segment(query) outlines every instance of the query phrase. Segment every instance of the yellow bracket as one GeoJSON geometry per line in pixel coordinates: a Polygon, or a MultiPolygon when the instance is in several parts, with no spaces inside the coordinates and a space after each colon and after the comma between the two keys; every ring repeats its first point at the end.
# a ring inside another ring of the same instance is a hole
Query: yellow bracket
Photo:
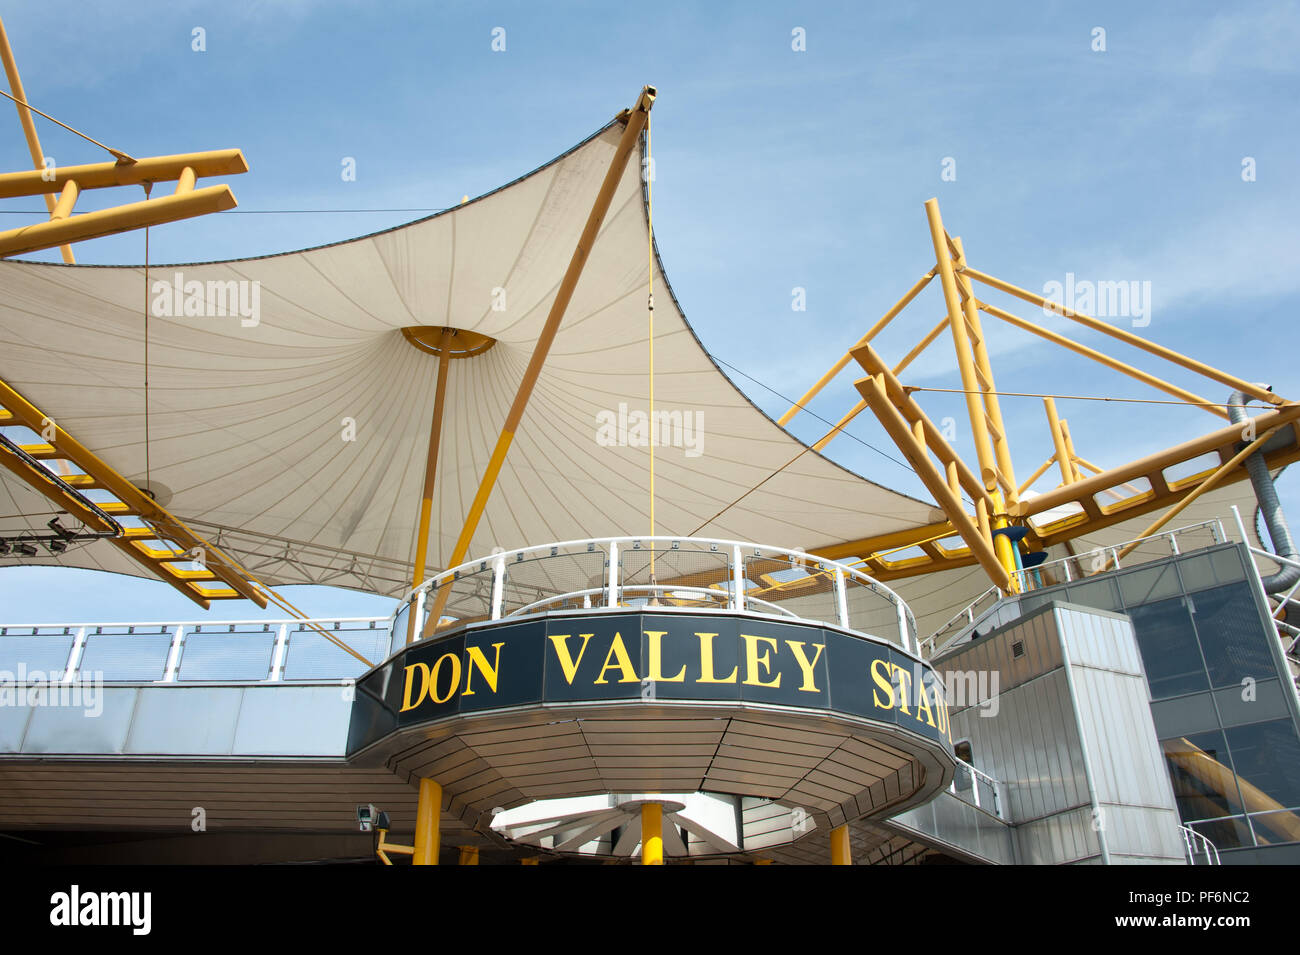
{"type": "Polygon", "coordinates": [[[413,856],[415,851],[413,846],[386,842],[388,830],[380,828],[378,844],[376,848],[376,853],[385,865],[393,865],[392,860],[388,857],[388,853],[394,853],[413,856]]]}

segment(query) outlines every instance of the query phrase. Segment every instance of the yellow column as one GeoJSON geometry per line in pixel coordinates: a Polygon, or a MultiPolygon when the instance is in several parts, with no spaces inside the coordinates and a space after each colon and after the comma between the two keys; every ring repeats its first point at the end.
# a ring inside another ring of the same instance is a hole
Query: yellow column
{"type": "MultiPolygon", "coordinates": [[[[1001,564],[1007,572],[1009,579],[1008,590],[1012,593],[1017,593],[1021,590],[1014,553],[1015,546],[1005,534],[993,534],[994,550],[1001,564]]],[[[1006,519],[1004,499],[1000,491],[995,489],[991,493],[995,507],[995,512],[991,517],[991,530],[998,530],[1008,527],[1010,522],[1006,519]]]]}
{"type": "Polygon", "coordinates": [[[662,815],[662,806],[657,803],[644,803],[641,808],[642,836],[642,865],[663,865],[662,815]]]}
{"type": "Polygon", "coordinates": [[[479,865],[479,847],[461,846],[458,865],[479,865]]]}
{"type": "MultiPolygon", "coordinates": [[[[12,96],[26,105],[26,96],[12,51],[2,21],[0,21],[0,60],[3,64],[12,96]]],[[[29,107],[15,103],[34,168],[38,170],[44,170],[44,155],[29,107]]],[[[65,264],[75,264],[75,258],[69,245],[61,245],[61,254],[65,264]]],[[[53,218],[57,202],[51,194],[45,193],[44,200],[53,218]]]]}
{"type": "Polygon", "coordinates": [[[413,865],[438,865],[440,842],[440,812],[442,793],[441,786],[433,780],[421,778],[419,789],[413,860],[413,865]]]}
{"type": "MultiPolygon", "coordinates": [[[[419,515],[412,589],[418,587],[424,582],[432,504],[436,481],[436,473],[448,375],[452,334],[451,329],[446,329],[441,339],[438,371],[435,392],[435,400],[427,449],[427,455],[423,491],[419,515]]],[[[413,602],[408,617],[406,641],[408,645],[416,640],[416,618],[413,602]]]]}
{"type": "Polygon", "coordinates": [[[830,835],[831,851],[831,865],[851,865],[849,833],[848,826],[844,825],[832,830],[830,835]]]}

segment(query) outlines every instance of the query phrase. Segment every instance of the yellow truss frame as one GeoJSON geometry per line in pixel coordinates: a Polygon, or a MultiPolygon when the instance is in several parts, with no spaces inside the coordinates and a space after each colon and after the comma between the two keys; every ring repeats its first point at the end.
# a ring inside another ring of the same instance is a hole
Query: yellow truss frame
{"type": "MultiPolygon", "coordinates": [[[[114,517],[138,518],[144,526],[124,526],[120,535],[107,538],[118,549],[206,610],[214,600],[247,598],[264,609],[268,599],[259,586],[237,569],[238,565],[61,428],[55,422],[4,381],[0,379],[0,425],[22,426],[46,438],[43,442],[17,445],[29,458],[41,461],[63,461],[79,472],[59,476],[59,481],[78,490],[104,490],[117,500],[95,504],[100,510],[114,517]],[[188,567],[196,550],[204,556],[201,571],[188,567]],[[148,544],[153,539],[175,544],[173,549],[161,550],[148,544]]],[[[0,446],[0,464],[85,524],[104,534],[115,530],[81,499],[75,498],[27,460],[0,446]]]]}
{"type": "Polygon", "coordinates": [[[1123,361],[978,299],[973,282],[1003,292],[1269,405],[1250,425],[1262,436],[1249,445],[1249,452],[1260,451],[1272,470],[1300,459],[1300,405],[1250,382],[975,269],[967,263],[961,241],[945,231],[936,198],[924,204],[937,262],[868,332],[779,419],[784,426],[852,360],[867,374],[854,383],[863,398],[812,448],[820,451],[860,412],[870,408],[945,513],[948,519],[913,529],[844,542],[812,552],[828,559],[858,558],[870,574],[883,581],[978,564],[1003,591],[1015,587],[1013,544],[997,530],[1016,524],[1026,528],[1025,547],[1040,550],[1141,515],[1164,510],[1164,515],[1147,529],[1151,534],[1207,490],[1245,479],[1243,443],[1255,437],[1233,424],[1119,467],[1104,470],[1079,455],[1051,397],[1043,399],[1055,452],[1024,483],[1017,484],[980,317],[981,313],[1035,335],[1220,418],[1228,418],[1224,407],[1123,361]],[[951,333],[977,455],[978,475],[961,461],[897,375],[946,330],[951,333]],[[941,282],[947,314],[892,370],[870,342],[937,276],[941,282]],[[1212,452],[1218,464],[1187,477],[1171,478],[1169,469],[1212,452]],[[1056,464],[1062,477],[1056,488],[1028,499],[1023,495],[1056,464]],[[1079,512],[1048,522],[1033,519],[1067,504],[1077,506],[1079,512]],[[920,555],[888,560],[891,553],[916,548],[920,555]],[[974,502],[973,515],[961,501],[963,492],[974,502]],[[963,546],[946,546],[940,542],[959,537],[963,546]],[[1150,485],[1144,492],[1132,483],[1141,479],[1150,485]]]}

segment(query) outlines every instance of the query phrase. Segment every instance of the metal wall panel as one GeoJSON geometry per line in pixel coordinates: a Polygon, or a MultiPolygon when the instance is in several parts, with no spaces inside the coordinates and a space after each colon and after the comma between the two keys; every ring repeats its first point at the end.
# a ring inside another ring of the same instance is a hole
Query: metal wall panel
{"type": "Polygon", "coordinates": [[[1131,623],[1125,619],[1057,606],[1056,616],[1070,671],[1074,708],[1084,745],[1098,811],[1093,821],[1102,828],[1107,852],[1113,865],[1135,857],[1183,857],[1176,806],[1149,704],[1147,686],[1131,623]]]}
{"type": "Polygon", "coordinates": [[[1053,815],[1016,827],[1017,863],[1033,865],[1067,864],[1100,859],[1100,847],[1093,826],[1093,811],[1089,804],[1053,815]]]}

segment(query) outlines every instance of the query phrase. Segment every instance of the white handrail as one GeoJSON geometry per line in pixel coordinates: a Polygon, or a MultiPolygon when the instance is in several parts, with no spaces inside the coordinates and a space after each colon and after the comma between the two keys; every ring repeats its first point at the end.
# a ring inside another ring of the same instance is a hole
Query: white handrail
{"type": "MultiPolygon", "coordinates": [[[[865,587],[894,608],[894,623],[900,634],[895,642],[913,655],[918,653],[912,612],[892,589],[854,567],[794,549],[734,540],[664,536],[590,538],[523,547],[472,560],[440,572],[404,595],[393,618],[413,601],[458,581],[474,578],[482,581],[487,573],[493,573],[492,593],[480,592],[474,598],[480,602],[471,619],[512,617],[565,599],[606,595],[605,608],[618,610],[626,593],[648,594],[701,593],[716,601],[726,600],[730,610],[744,613],[749,603],[795,619],[801,616],[785,607],[744,592],[746,559],[786,561],[792,569],[802,569],[810,577],[826,576],[832,585],[836,624],[853,630],[846,594],[848,585],[865,587]],[[509,568],[530,559],[581,559],[587,555],[602,555],[607,563],[607,579],[602,587],[588,587],[538,597],[517,610],[505,612],[500,567],[504,567],[508,581],[509,568]],[[729,591],[685,586],[629,583],[623,572],[621,556],[644,549],[666,557],[675,552],[716,554],[720,570],[729,582],[729,591]]],[[[694,609],[668,606],[670,610],[694,609]]]]}

